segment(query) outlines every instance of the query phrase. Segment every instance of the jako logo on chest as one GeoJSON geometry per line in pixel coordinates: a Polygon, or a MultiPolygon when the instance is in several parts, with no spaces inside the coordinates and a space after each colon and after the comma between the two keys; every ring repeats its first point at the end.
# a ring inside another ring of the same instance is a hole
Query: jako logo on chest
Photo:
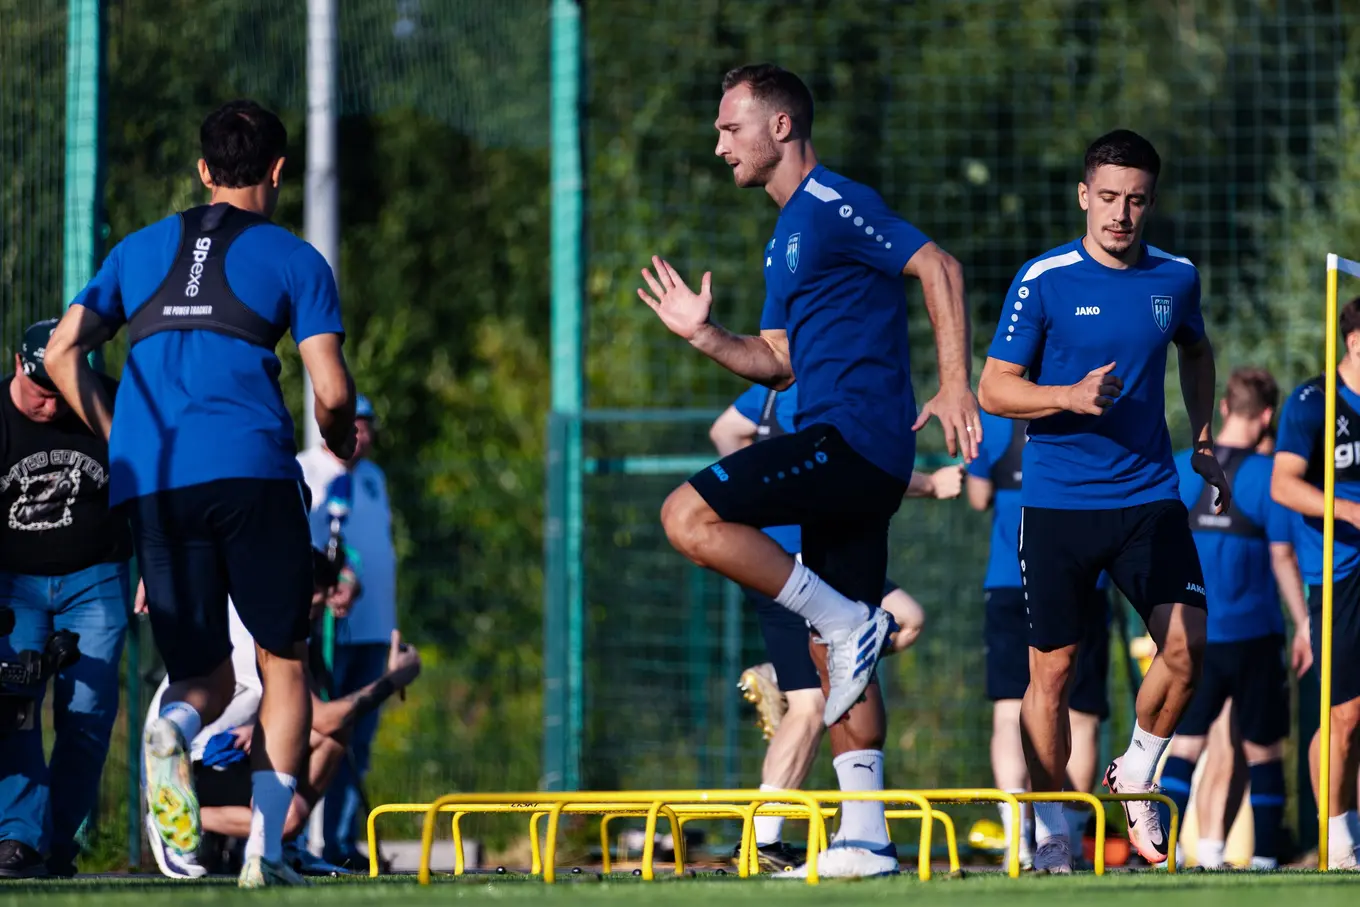
{"type": "Polygon", "coordinates": [[[1078,306],[1075,310],[1075,316],[1099,315],[1102,312],[1099,306],[1078,306]]]}

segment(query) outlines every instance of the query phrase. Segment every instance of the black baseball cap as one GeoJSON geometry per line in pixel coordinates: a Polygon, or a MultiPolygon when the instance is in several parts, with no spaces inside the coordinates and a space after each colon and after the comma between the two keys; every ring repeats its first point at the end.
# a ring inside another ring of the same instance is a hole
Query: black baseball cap
{"type": "Polygon", "coordinates": [[[46,345],[59,321],[59,318],[50,318],[34,323],[25,330],[19,355],[23,371],[26,376],[47,390],[56,391],[56,387],[48,375],[44,362],[46,345]]]}

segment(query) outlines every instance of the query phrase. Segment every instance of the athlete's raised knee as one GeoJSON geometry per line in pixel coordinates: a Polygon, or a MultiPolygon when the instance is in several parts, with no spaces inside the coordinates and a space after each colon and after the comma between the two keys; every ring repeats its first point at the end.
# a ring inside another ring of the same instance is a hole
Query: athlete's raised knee
{"type": "Polygon", "coordinates": [[[702,553],[718,515],[690,483],[677,487],[666,499],[661,508],[661,520],[668,539],[674,548],[701,566],[705,566],[702,557],[702,553]]]}

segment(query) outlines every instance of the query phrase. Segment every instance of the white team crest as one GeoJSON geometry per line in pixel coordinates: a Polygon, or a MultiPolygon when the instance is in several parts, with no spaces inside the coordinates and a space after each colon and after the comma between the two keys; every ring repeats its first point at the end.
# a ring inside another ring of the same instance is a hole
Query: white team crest
{"type": "Polygon", "coordinates": [[[800,235],[798,232],[790,236],[787,242],[786,249],[786,262],[791,273],[796,271],[799,261],[800,235]]]}
{"type": "Polygon", "coordinates": [[[1152,296],[1153,318],[1161,331],[1165,332],[1169,327],[1172,309],[1172,296],[1152,296]]]}

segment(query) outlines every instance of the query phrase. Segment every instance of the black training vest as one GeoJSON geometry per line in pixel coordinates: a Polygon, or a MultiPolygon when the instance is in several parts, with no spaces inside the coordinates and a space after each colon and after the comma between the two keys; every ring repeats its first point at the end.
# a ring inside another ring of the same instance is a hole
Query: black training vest
{"type": "MultiPolygon", "coordinates": [[[[1258,525],[1239,509],[1235,494],[1226,512],[1219,514],[1214,513],[1214,499],[1218,491],[1206,482],[1202,492],[1193,508],[1189,513],[1189,527],[1194,532],[1214,532],[1248,538],[1265,539],[1264,528],[1258,525]]],[[[1222,467],[1230,488],[1235,487],[1236,474],[1242,465],[1254,452],[1249,449],[1221,446],[1215,446],[1214,455],[1222,467]]]]}
{"type": "Polygon", "coordinates": [[[134,345],[152,334],[170,330],[206,330],[238,338],[273,351],[288,327],[273,324],[244,304],[231,289],[225,276],[225,260],[231,243],[249,228],[270,222],[266,217],[222,203],[194,208],[181,213],[181,241],[169,273],[151,298],[134,312],[128,323],[130,344],[134,345]]]}
{"type": "Polygon", "coordinates": [[[775,415],[776,408],[779,392],[773,389],[769,389],[761,409],[761,413],[756,432],[758,442],[788,433],[779,423],[775,415]]]}
{"type": "MultiPolygon", "coordinates": [[[[1337,483],[1360,483],[1360,415],[1339,392],[1336,399],[1335,449],[1335,479],[1337,483]]],[[[1325,420],[1314,439],[1313,448],[1305,474],[1305,479],[1320,489],[1324,484],[1324,438],[1321,433],[1325,428],[1325,420]]],[[[1303,393],[1325,393],[1324,379],[1319,377],[1308,383],[1313,386],[1303,393]]],[[[1338,377],[1338,388],[1342,384],[1338,377]]]]}
{"type": "Polygon", "coordinates": [[[991,479],[994,491],[1016,491],[1021,490],[1023,466],[1023,452],[1027,439],[1026,431],[1028,422],[1024,420],[1015,420],[1010,444],[1005,453],[991,469],[991,479]]]}

